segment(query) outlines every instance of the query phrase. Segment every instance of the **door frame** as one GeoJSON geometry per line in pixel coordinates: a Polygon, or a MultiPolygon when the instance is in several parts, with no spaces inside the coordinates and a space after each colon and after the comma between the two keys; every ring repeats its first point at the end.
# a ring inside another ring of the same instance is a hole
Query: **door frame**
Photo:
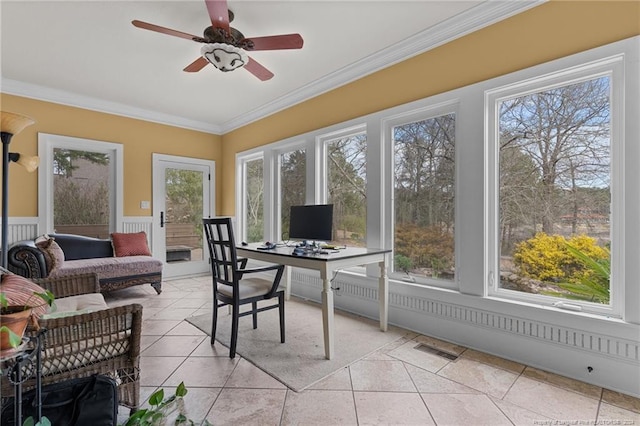
{"type": "Polygon", "coordinates": [[[209,177],[208,206],[203,205],[205,217],[215,215],[215,161],[195,158],[153,153],[152,158],[152,191],[153,195],[152,220],[152,249],[154,256],[164,261],[163,277],[168,278],[174,278],[207,273],[209,271],[208,254],[203,239],[203,258],[202,262],[194,261],[173,265],[166,262],[166,242],[164,228],[160,228],[160,208],[164,203],[154,201],[164,199],[165,183],[163,179],[163,175],[160,171],[163,166],[177,167],[181,165],[188,166],[209,167],[209,177]]]}

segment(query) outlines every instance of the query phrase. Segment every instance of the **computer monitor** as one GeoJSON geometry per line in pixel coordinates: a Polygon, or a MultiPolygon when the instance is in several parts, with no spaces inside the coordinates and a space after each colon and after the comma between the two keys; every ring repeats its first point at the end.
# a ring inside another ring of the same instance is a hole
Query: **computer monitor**
{"type": "Polygon", "coordinates": [[[289,239],[297,240],[316,241],[332,241],[333,204],[325,204],[323,205],[311,205],[291,206],[290,212],[289,239]]]}

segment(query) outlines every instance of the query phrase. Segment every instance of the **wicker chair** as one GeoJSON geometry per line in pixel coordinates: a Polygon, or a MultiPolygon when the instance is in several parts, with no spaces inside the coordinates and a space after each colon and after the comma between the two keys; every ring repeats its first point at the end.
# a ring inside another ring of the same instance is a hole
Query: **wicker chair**
{"type": "MultiPolygon", "coordinates": [[[[140,383],[139,378],[140,341],[142,322],[142,306],[138,304],[130,304],[92,312],[57,318],[39,320],[40,326],[46,328],[42,356],[42,385],[95,374],[103,374],[114,378],[118,384],[119,404],[128,407],[133,413],[139,406],[140,383]]],[[[32,280],[54,294],[56,299],[88,293],[100,292],[99,281],[95,273],[57,278],[37,279],[32,280]]],[[[6,378],[2,378],[2,396],[12,395],[12,387],[6,378]]],[[[23,383],[23,392],[35,387],[35,378],[32,377],[23,383]]],[[[36,330],[28,329],[27,335],[36,335],[36,330]]],[[[0,273],[9,273],[0,269],[0,273]]]]}

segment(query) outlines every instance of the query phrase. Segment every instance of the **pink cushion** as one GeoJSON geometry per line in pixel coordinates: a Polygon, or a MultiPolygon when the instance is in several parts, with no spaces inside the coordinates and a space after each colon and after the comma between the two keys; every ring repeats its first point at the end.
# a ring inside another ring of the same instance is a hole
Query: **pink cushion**
{"type": "Polygon", "coordinates": [[[26,306],[30,306],[34,307],[33,311],[38,317],[46,312],[48,308],[46,302],[34,293],[44,293],[46,290],[28,279],[18,275],[10,274],[3,274],[0,284],[0,292],[4,293],[9,305],[26,306]]]}
{"type": "Polygon", "coordinates": [[[151,253],[147,243],[146,233],[143,231],[136,233],[112,233],[111,238],[115,257],[136,256],[151,256],[151,253]]]}
{"type": "Polygon", "coordinates": [[[35,241],[36,246],[40,249],[43,254],[47,268],[47,274],[49,274],[53,271],[60,268],[63,264],[65,259],[64,253],[60,246],[56,243],[54,239],[45,235],[41,237],[38,237],[35,241]]]}
{"type": "Polygon", "coordinates": [[[123,257],[113,257],[82,259],[66,261],[63,267],[53,272],[51,278],[92,272],[97,274],[100,280],[106,280],[116,278],[130,277],[140,275],[161,273],[163,268],[163,262],[150,256],[127,256],[123,257]]]}

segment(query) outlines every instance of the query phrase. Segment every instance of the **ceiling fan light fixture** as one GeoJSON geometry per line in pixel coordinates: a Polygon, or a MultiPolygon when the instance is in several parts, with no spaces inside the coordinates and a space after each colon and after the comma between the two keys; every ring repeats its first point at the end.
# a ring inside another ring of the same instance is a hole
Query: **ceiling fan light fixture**
{"type": "Polygon", "coordinates": [[[210,43],[202,45],[201,52],[202,56],[215,67],[221,71],[226,72],[241,68],[247,64],[249,59],[248,56],[244,50],[230,44],[222,43],[210,43]]]}

